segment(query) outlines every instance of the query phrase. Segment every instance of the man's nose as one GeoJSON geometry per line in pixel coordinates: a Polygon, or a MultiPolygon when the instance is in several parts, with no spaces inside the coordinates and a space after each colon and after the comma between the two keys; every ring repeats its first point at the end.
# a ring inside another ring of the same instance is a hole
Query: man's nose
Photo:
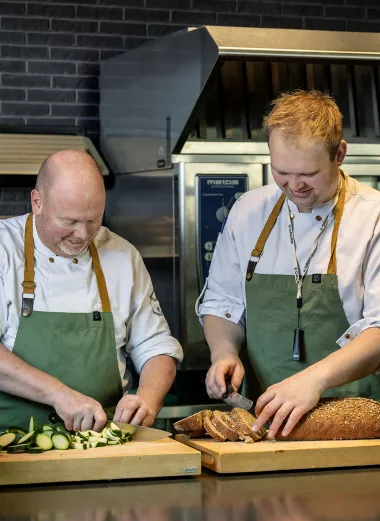
{"type": "Polygon", "coordinates": [[[75,227],[74,236],[75,238],[81,240],[85,240],[87,237],[88,236],[86,226],[85,224],[79,224],[75,227]]]}
{"type": "Polygon", "coordinates": [[[294,176],[290,175],[288,179],[288,187],[293,191],[297,191],[301,190],[305,187],[305,183],[301,180],[303,179],[299,179],[299,176],[294,176]]]}

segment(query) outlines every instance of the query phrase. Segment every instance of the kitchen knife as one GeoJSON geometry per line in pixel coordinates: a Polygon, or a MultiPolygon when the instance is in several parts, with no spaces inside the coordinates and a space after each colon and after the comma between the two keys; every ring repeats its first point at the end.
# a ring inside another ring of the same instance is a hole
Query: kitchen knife
{"type": "Polygon", "coordinates": [[[222,398],[224,402],[235,407],[241,408],[246,410],[250,410],[253,406],[253,402],[247,398],[236,392],[233,386],[228,382],[226,382],[227,389],[226,392],[222,394],[222,398]]]}
{"type": "MultiPolygon", "coordinates": [[[[158,429],[153,428],[134,425],[128,423],[114,422],[111,418],[106,421],[115,423],[123,433],[128,434],[132,436],[133,441],[156,441],[173,435],[170,432],[158,429]]],[[[59,423],[65,424],[60,417],[55,413],[49,413],[49,421],[54,424],[59,423]]]]}

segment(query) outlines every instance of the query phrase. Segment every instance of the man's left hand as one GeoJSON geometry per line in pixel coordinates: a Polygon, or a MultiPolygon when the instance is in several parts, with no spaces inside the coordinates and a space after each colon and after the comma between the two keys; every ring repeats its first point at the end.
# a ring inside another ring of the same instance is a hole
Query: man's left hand
{"type": "Polygon", "coordinates": [[[256,404],[255,412],[257,420],[254,424],[254,430],[258,430],[271,418],[273,418],[268,435],[269,438],[274,438],[281,426],[286,422],[282,431],[282,436],[287,436],[304,414],[314,407],[318,402],[323,391],[321,384],[309,371],[304,371],[269,387],[265,393],[260,396],[256,404]]]}
{"type": "Polygon", "coordinates": [[[114,421],[119,422],[130,423],[134,425],[140,425],[148,427],[153,423],[158,411],[155,410],[145,399],[138,395],[126,394],[119,402],[116,409],[114,417],[114,421]]]}

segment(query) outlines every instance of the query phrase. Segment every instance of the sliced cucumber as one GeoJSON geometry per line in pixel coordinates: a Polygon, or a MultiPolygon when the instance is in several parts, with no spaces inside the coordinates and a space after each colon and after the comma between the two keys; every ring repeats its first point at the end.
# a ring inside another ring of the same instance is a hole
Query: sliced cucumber
{"type": "Polygon", "coordinates": [[[53,447],[53,443],[52,439],[48,435],[44,433],[39,433],[41,434],[37,434],[35,441],[36,445],[46,451],[52,449],[53,447]]]}
{"type": "Polygon", "coordinates": [[[102,434],[98,432],[91,430],[89,431],[87,432],[89,432],[89,436],[92,437],[98,437],[98,438],[102,437],[102,434]]]}
{"type": "Polygon", "coordinates": [[[105,447],[109,444],[107,442],[103,443],[105,442],[98,441],[97,444],[97,448],[104,447],[105,447]]]}
{"type": "Polygon", "coordinates": [[[108,445],[115,445],[120,444],[120,441],[109,440],[108,443],[108,445]]]}
{"type": "Polygon", "coordinates": [[[98,442],[102,439],[104,438],[90,436],[88,439],[89,444],[90,443],[94,443],[98,442]]]}
{"type": "Polygon", "coordinates": [[[70,446],[70,441],[64,433],[57,433],[53,435],[51,439],[53,443],[55,449],[62,450],[67,450],[70,446]]]}
{"type": "Polygon", "coordinates": [[[88,437],[88,436],[83,433],[88,431],[80,432],[82,431],[77,431],[76,434],[76,436],[84,441],[87,441],[88,437]]]}
{"type": "Polygon", "coordinates": [[[30,419],[29,426],[29,432],[33,432],[31,431],[37,432],[38,428],[38,425],[37,420],[33,415],[30,419]]]}
{"type": "Polygon", "coordinates": [[[13,443],[16,439],[16,433],[12,433],[7,433],[0,436],[0,445],[3,449],[4,448],[13,443]]]}
{"type": "Polygon", "coordinates": [[[48,424],[44,424],[43,426],[42,424],[41,431],[43,432],[52,430],[50,431],[53,431],[54,430],[52,425],[48,424]]]}
{"type": "Polygon", "coordinates": [[[120,433],[120,438],[122,434],[122,433],[121,429],[113,422],[110,422],[109,427],[111,431],[116,434],[120,433]]]}
{"type": "Polygon", "coordinates": [[[14,453],[23,453],[27,451],[29,447],[29,444],[19,444],[21,445],[9,446],[7,448],[7,453],[11,454],[14,453]]]}
{"type": "Polygon", "coordinates": [[[17,445],[20,445],[28,442],[30,443],[32,442],[35,435],[35,432],[33,431],[24,435],[17,443],[17,445]]]}
{"type": "Polygon", "coordinates": [[[27,432],[26,430],[20,427],[16,426],[9,426],[6,432],[12,432],[18,434],[22,436],[24,436],[27,432]]]}
{"type": "Polygon", "coordinates": [[[44,450],[42,448],[38,447],[29,447],[27,450],[28,453],[34,454],[38,454],[44,452],[44,450]]]}
{"type": "Polygon", "coordinates": [[[70,446],[71,446],[72,449],[82,450],[86,450],[87,448],[87,444],[81,443],[72,442],[70,446]]]}
{"type": "Polygon", "coordinates": [[[47,430],[43,431],[43,435],[44,434],[50,437],[50,439],[55,432],[54,430],[50,429],[51,430],[47,430]]]}

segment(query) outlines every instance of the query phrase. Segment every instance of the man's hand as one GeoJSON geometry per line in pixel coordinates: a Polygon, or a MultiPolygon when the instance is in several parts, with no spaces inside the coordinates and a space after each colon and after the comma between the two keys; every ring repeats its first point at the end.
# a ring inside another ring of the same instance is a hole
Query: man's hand
{"type": "Polygon", "coordinates": [[[100,403],[93,399],[69,388],[65,387],[62,391],[58,392],[55,397],[52,405],[57,413],[64,422],[65,428],[69,431],[75,431],[79,430],[83,431],[92,429],[96,431],[100,431],[106,423],[107,419],[106,415],[100,403]]]}
{"type": "Polygon", "coordinates": [[[158,412],[145,399],[138,395],[126,394],[119,402],[116,409],[114,417],[114,422],[119,422],[130,423],[134,425],[142,425],[148,427],[153,423],[158,412]]]}
{"type": "Polygon", "coordinates": [[[320,381],[309,371],[303,371],[274,385],[270,386],[265,393],[260,396],[256,404],[255,413],[257,417],[253,430],[258,430],[271,418],[273,418],[268,435],[270,438],[275,437],[279,429],[287,418],[286,423],[282,431],[282,436],[287,436],[304,414],[314,407],[318,402],[324,389],[323,388],[320,381]]]}
{"type": "Polygon", "coordinates": [[[245,373],[243,365],[238,355],[233,354],[229,354],[215,359],[206,376],[206,386],[207,392],[210,398],[221,399],[222,395],[226,390],[225,381],[227,377],[236,391],[239,389],[245,373]]]}

